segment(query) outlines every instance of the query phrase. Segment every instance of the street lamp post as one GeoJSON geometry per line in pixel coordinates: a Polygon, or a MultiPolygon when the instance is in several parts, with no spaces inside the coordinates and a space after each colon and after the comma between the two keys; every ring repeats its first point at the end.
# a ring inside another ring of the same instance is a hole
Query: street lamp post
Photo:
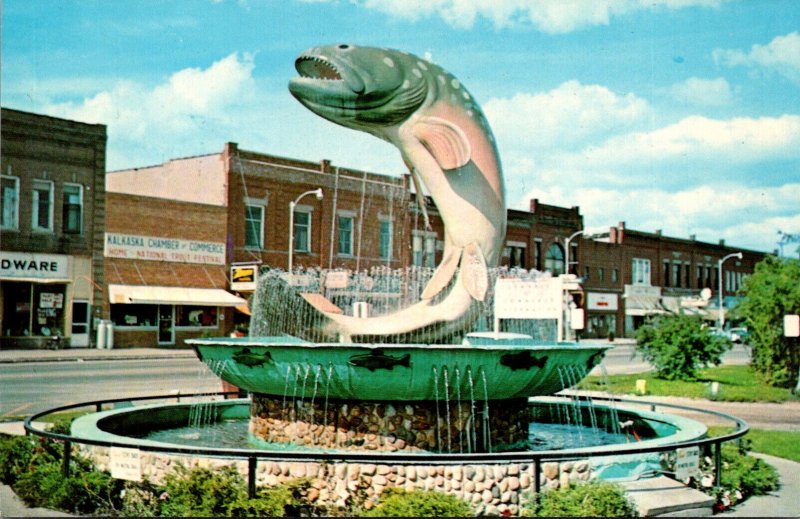
{"type": "Polygon", "coordinates": [[[718,291],[719,313],[719,329],[722,330],[725,323],[725,318],[723,308],[723,280],[722,276],[723,272],[722,267],[724,262],[729,259],[735,257],[741,260],[743,256],[741,252],[729,254],[718,261],[718,291]]]}
{"type": "Polygon", "coordinates": [[[570,262],[570,242],[576,237],[584,233],[586,230],[578,230],[571,235],[565,239],[565,274],[569,274],[570,262]]]}
{"type": "Polygon", "coordinates": [[[293,268],[294,233],[294,212],[297,205],[302,198],[308,195],[314,194],[319,201],[323,198],[323,192],[321,188],[318,189],[307,191],[298,196],[295,200],[289,203],[289,233],[288,256],[288,273],[291,280],[293,268]]]}
{"type": "MultiPolygon", "coordinates": [[[[568,290],[564,289],[563,294],[563,299],[565,307],[564,310],[565,317],[564,322],[564,340],[566,341],[570,340],[571,336],[572,306],[569,299],[568,290]]],[[[565,254],[565,275],[569,275],[570,261],[570,242],[576,237],[584,233],[586,230],[578,230],[564,240],[565,254]]]]}

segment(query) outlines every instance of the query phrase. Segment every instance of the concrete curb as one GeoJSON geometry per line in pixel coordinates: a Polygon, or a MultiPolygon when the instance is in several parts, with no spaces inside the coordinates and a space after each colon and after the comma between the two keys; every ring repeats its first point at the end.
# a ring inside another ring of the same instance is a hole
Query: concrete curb
{"type": "Polygon", "coordinates": [[[0,351],[0,364],[11,364],[53,362],[76,362],[130,360],[146,360],[180,358],[196,358],[194,351],[190,349],[184,350],[172,350],[143,348],[132,350],[96,350],[84,349],[62,350],[10,350],[0,351]]]}

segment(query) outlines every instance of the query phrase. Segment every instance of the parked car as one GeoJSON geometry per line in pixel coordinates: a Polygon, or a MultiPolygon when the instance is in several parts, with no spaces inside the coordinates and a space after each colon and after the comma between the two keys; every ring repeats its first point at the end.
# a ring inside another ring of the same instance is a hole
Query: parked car
{"type": "Polygon", "coordinates": [[[749,337],[749,333],[745,327],[739,327],[727,329],[721,329],[718,327],[710,327],[708,332],[713,335],[726,338],[732,342],[737,344],[746,342],[749,337]]]}
{"type": "Polygon", "coordinates": [[[732,340],[730,336],[727,331],[722,329],[718,327],[709,327],[708,330],[711,335],[725,338],[729,340],[732,340]]]}
{"type": "Polygon", "coordinates": [[[728,330],[731,335],[731,340],[735,343],[747,343],[749,339],[750,334],[746,327],[735,327],[728,330]]]}

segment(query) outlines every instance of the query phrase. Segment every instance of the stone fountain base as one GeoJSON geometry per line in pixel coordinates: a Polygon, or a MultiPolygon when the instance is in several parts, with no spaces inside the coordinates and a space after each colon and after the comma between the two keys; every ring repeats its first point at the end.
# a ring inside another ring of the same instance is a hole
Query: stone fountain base
{"type": "Polygon", "coordinates": [[[294,399],[261,394],[252,394],[250,433],[258,439],[272,443],[291,443],[307,447],[383,451],[426,451],[451,453],[492,452],[526,444],[531,414],[527,399],[523,398],[492,401],[430,401],[396,402],[372,401],[358,402],[320,398],[310,399],[294,399]]]}

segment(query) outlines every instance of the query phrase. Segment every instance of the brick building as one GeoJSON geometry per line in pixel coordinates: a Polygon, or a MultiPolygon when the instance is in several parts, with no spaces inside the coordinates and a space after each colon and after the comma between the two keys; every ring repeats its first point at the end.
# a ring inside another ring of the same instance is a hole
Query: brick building
{"type": "Polygon", "coordinates": [[[161,165],[109,173],[106,248],[109,315],[114,325],[116,346],[123,347],[150,344],[181,345],[185,339],[202,335],[224,335],[247,323],[248,311],[245,300],[254,290],[252,275],[257,268],[287,268],[289,260],[289,203],[294,204],[293,264],[296,269],[325,268],[368,269],[379,265],[394,269],[416,261],[435,264],[437,231],[423,231],[434,240],[403,240],[398,237],[415,235],[414,225],[421,220],[407,188],[407,180],[337,167],[324,160],[318,163],[300,161],[239,149],[235,143],[227,143],[221,153],[172,160],[161,165]],[[180,293],[181,288],[193,290],[190,295],[180,293]],[[322,199],[312,195],[321,188],[322,199]]]}
{"type": "Polygon", "coordinates": [[[226,248],[228,227],[227,182],[222,158],[218,154],[169,161],[163,165],[109,173],[107,177],[108,206],[105,241],[107,296],[107,313],[115,328],[115,347],[182,345],[185,339],[204,335],[219,336],[230,332],[233,326],[235,307],[246,305],[246,301],[229,292],[226,248]]]}
{"type": "MultiPolygon", "coordinates": [[[[291,235],[294,268],[341,268],[363,271],[374,267],[401,268],[413,265],[436,266],[441,260],[444,228],[433,201],[415,192],[407,174],[393,177],[335,166],[324,160],[313,163],[244,150],[228,142],[220,153],[172,160],[160,165],[105,174],[106,127],[2,109],[2,188],[0,192],[0,347],[45,347],[57,336],[78,347],[91,345],[95,321],[109,318],[114,324],[116,347],[183,344],[185,339],[202,335],[223,335],[248,322],[246,299],[253,290],[252,273],[262,267],[288,268],[291,235]],[[294,206],[294,225],[290,234],[290,206],[294,206]],[[430,221],[426,222],[419,205],[424,205],[430,221]]],[[[712,321],[719,317],[717,261],[739,248],[626,229],[623,221],[602,238],[576,238],[584,223],[578,207],[549,206],[533,198],[529,210],[509,210],[506,241],[500,264],[561,274],[567,269],[583,279],[585,293],[578,303],[586,309],[586,336],[629,335],[649,316],[669,311],[697,312],[712,321]]],[[[735,302],[735,292],[765,254],[743,250],[743,258],[726,261],[722,282],[726,308],[735,302]]]]}
{"type": "MultiPolygon", "coordinates": [[[[576,231],[583,228],[583,218],[577,206],[567,208],[544,204],[537,199],[531,199],[529,211],[508,210],[508,221],[506,237],[506,246],[501,265],[546,271],[558,275],[566,272],[567,253],[564,242],[576,231]]],[[[575,268],[573,260],[578,258],[577,253],[578,243],[570,240],[571,273],[574,273],[575,268]]]]}
{"type": "Polygon", "coordinates": [[[742,259],[730,258],[723,263],[723,311],[735,305],[737,300],[736,293],[743,285],[744,279],[754,271],[756,263],[764,259],[765,253],[728,246],[723,240],[716,244],[698,241],[693,236],[687,239],[665,236],[659,231],[652,233],[626,229],[623,221],[611,229],[606,238],[581,240],[580,271],[583,277],[586,294],[587,326],[584,335],[599,337],[612,333],[629,336],[650,316],[668,312],[698,313],[711,322],[719,319],[719,294],[718,261],[731,254],[742,252],[742,259]]]}
{"type": "MultiPolygon", "coordinates": [[[[436,266],[441,259],[444,231],[437,209],[429,198],[421,197],[430,220],[427,227],[409,176],[391,177],[334,166],[327,161],[307,162],[240,149],[235,143],[227,143],[221,153],[173,160],[159,166],[109,173],[108,178],[109,203],[108,236],[131,234],[154,238],[194,241],[225,250],[212,264],[199,265],[183,259],[166,261],[156,253],[152,258],[108,257],[107,276],[112,295],[121,290],[117,285],[175,286],[224,290],[246,299],[254,289],[253,274],[259,268],[287,269],[289,262],[289,238],[292,234],[292,263],[295,269],[336,268],[363,271],[380,265],[393,269],[414,265],[436,266]],[[290,207],[294,203],[294,232],[289,231],[290,207]],[[322,199],[314,195],[321,189],[322,199]]],[[[708,320],[716,319],[716,260],[739,249],[632,230],[620,223],[601,238],[578,238],[584,222],[578,207],[567,208],[545,204],[533,198],[528,211],[509,210],[506,241],[500,265],[563,274],[568,260],[571,272],[583,280],[584,291],[575,302],[586,310],[584,337],[629,336],[649,316],[677,310],[701,312],[708,320]],[[702,288],[710,288],[714,298],[700,301],[702,288]]],[[[219,319],[212,328],[193,327],[180,320],[183,310],[177,305],[166,321],[177,331],[160,344],[179,344],[186,338],[202,333],[228,334],[234,326],[247,323],[247,309],[230,301],[226,305],[239,307],[241,312],[220,306],[219,319]]],[[[725,291],[730,297],[765,254],[744,250],[744,259],[726,264],[725,291]]],[[[111,314],[119,333],[134,332],[119,312],[128,303],[112,303],[111,314]]],[[[124,345],[152,341],[154,323],[148,339],[124,340],[124,345]]]]}
{"type": "Polygon", "coordinates": [[[1,181],[0,194],[0,348],[37,348],[52,346],[54,337],[74,347],[89,346],[92,318],[102,316],[104,276],[103,238],[105,211],[105,180],[106,126],[93,125],[3,108],[0,160],[1,181]]]}

